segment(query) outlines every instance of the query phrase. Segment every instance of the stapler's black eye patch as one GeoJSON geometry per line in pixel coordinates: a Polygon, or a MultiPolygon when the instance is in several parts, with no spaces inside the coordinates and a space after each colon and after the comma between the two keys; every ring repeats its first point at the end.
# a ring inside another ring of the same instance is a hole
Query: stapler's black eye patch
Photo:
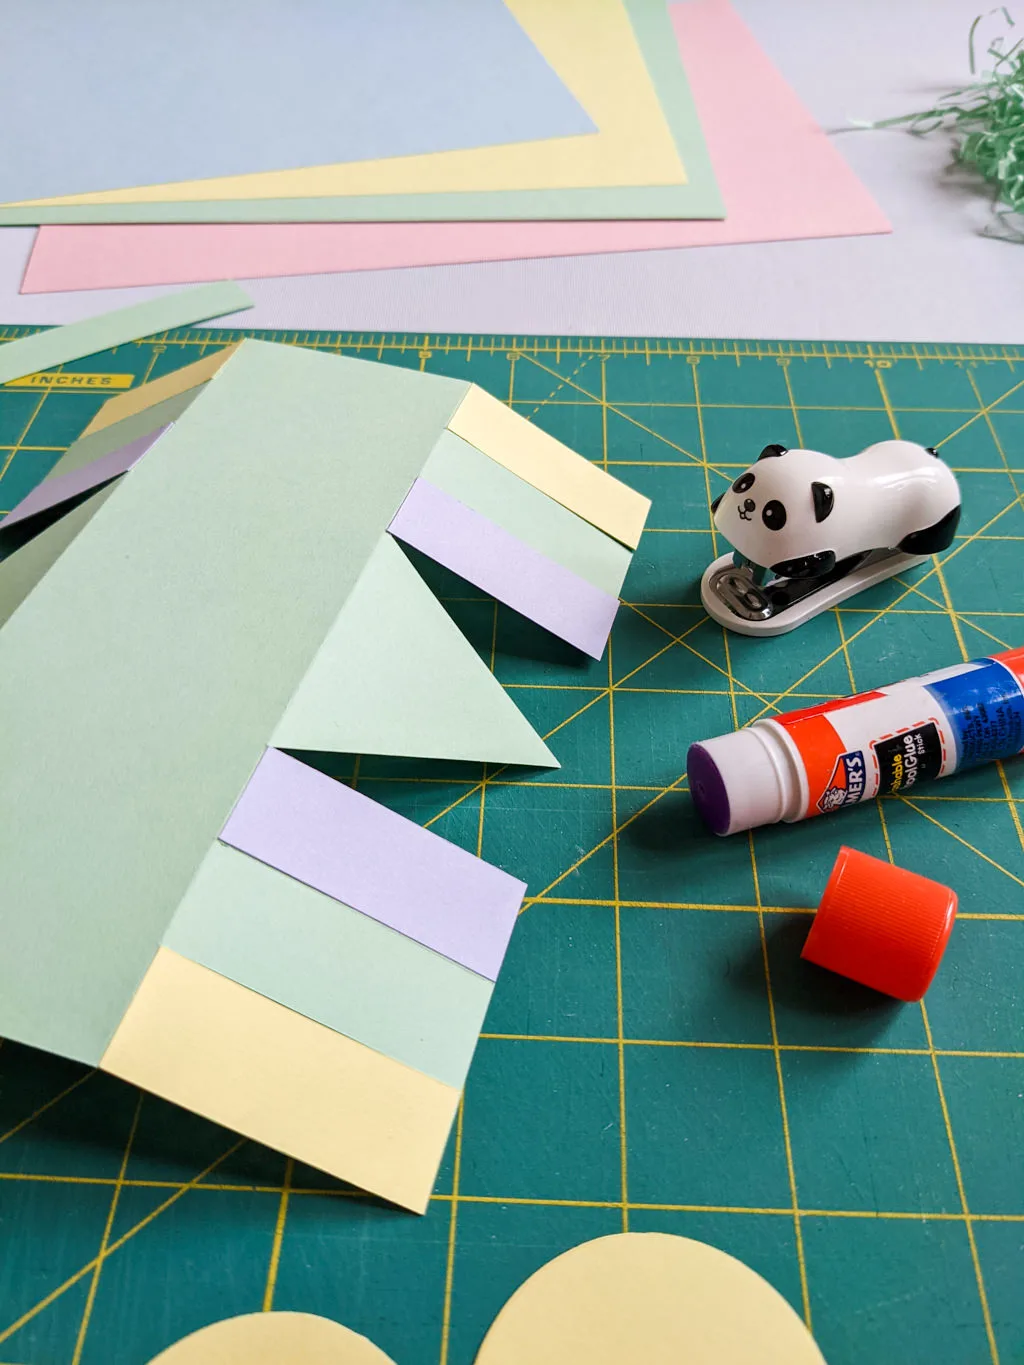
{"type": "Polygon", "coordinates": [[[755,477],[753,473],[748,471],[739,477],[734,483],[732,487],[733,492],[739,494],[745,493],[754,485],[755,477]]]}
{"type": "Polygon", "coordinates": [[[774,531],[780,530],[785,526],[787,518],[786,508],[782,502],[774,499],[766,503],[762,511],[762,520],[767,528],[774,531]]]}
{"type": "Polygon", "coordinates": [[[830,486],[821,482],[815,481],[811,485],[815,518],[818,523],[824,521],[832,512],[834,504],[834,492],[830,486]]]}

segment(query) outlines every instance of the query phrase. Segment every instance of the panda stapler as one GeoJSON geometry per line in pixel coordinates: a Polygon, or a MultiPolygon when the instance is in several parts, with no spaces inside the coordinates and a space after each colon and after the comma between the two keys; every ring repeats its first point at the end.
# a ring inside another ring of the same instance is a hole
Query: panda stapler
{"type": "Polygon", "coordinates": [[[701,581],[702,602],[712,618],[733,631],[754,637],[784,634],[852,596],[926,560],[951,545],[960,519],[961,497],[957,479],[933,449],[898,439],[876,443],[855,456],[839,459],[811,450],[766,445],[756,462],[711,504],[715,528],[735,549],[710,564],[701,581]]]}

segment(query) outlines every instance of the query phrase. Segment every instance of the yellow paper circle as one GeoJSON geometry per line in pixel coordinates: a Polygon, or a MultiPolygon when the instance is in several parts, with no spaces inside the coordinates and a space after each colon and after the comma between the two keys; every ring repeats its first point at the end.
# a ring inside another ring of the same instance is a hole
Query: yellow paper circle
{"type": "Polygon", "coordinates": [[[658,1365],[825,1365],[822,1355],[798,1315],[775,1289],[740,1261],[715,1248],[687,1238],[657,1233],[609,1235],[576,1247],[543,1266],[509,1299],[493,1324],[477,1356],[476,1365],[658,1365]]]}
{"type": "Polygon", "coordinates": [[[149,1365],[394,1365],[390,1358],[366,1338],[333,1321],[316,1315],[288,1312],[271,1312],[244,1315],[217,1322],[183,1338],[153,1359],[149,1365]]]}

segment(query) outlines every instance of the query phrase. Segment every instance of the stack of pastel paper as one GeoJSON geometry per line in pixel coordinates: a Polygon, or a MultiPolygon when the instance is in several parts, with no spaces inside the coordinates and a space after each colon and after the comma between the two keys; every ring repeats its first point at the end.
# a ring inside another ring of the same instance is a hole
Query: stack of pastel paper
{"type": "MultiPolygon", "coordinates": [[[[597,657],[609,636],[621,586],[650,504],[468,382],[263,342],[245,341],[110,400],[46,478],[0,522],[0,533],[23,541],[0,565],[0,882],[0,1035],[102,1068],[401,1205],[425,1209],[492,990],[526,885],[291,756],[330,751],[557,766],[557,761],[420,578],[398,542],[410,544],[597,657]]],[[[47,333],[0,349],[8,375],[62,337],[47,333]]]]}
{"type": "Polygon", "coordinates": [[[181,0],[172,25],[161,24],[158,64],[145,22],[102,0],[48,0],[20,11],[0,59],[0,75],[25,128],[0,167],[0,224],[42,224],[23,284],[24,293],[721,244],[889,231],[876,204],[770,63],[726,0],[448,0],[426,7],[407,0],[356,0],[341,8],[323,0],[262,0],[256,5],[181,0]]]}

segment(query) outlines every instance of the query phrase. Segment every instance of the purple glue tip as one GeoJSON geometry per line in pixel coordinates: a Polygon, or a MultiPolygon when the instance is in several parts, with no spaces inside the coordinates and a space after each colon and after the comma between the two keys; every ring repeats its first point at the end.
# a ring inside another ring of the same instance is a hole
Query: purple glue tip
{"type": "Polygon", "coordinates": [[[719,769],[706,748],[698,743],[690,746],[687,761],[687,773],[690,793],[702,819],[710,831],[718,835],[724,835],[728,832],[730,821],[730,804],[726,788],[719,769]]]}

